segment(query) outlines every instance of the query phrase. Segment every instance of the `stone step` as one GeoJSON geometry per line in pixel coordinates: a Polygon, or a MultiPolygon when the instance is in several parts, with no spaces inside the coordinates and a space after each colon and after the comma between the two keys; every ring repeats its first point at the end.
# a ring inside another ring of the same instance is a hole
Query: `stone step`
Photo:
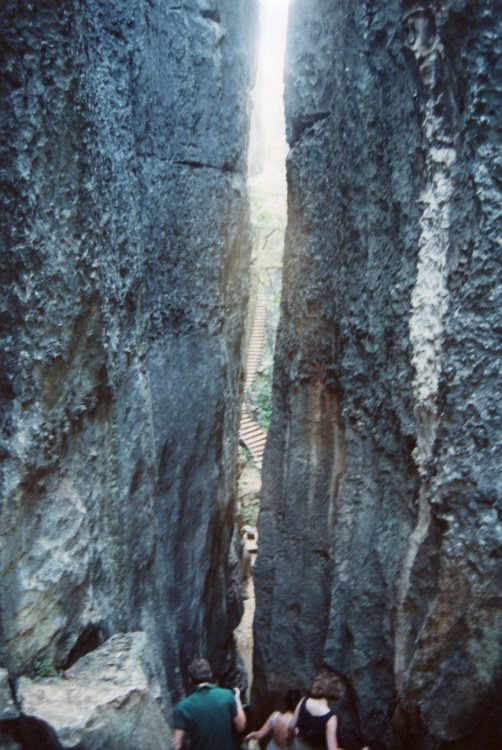
{"type": "MultiPolygon", "coordinates": [[[[263,291],[259,290],[257,294],[254,318],[246,358],[246,368],[244,389],[250,388],[255,378],[257,369],[259,365],[263,348],[263,342],[266,318],[263,291]]],[[[240,440],[249,450],[257,467],[261,468],[266,437],[266,433],[253,419],[244,406],[242,413],[239,432],[240,440]]]]}

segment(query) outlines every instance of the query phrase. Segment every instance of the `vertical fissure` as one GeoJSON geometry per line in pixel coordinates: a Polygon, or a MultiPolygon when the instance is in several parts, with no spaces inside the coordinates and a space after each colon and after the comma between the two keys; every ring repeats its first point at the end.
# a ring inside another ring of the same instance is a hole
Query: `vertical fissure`
{"type": "Polygon", "coordinates": [[[261,477],[266,439],[272,417],[272,389],[275,341],[282,281],[282,260],[287,208],[285,163],[287,151],[284,121],[283,70],[289,0],[260,0],[256,80],[252,95],[252,108],[250,138],[248,157],[248,181],[253,239],[250,294],[243,401],[240,431],[240,475],[239,488],[243,536],[245,547],[251,559],[246,569],[244,616],[236,634],[251,683],[252,679],[252,628],[254,612],[253,568],[258,546],[257,525],[261,496],[261,477]]]}

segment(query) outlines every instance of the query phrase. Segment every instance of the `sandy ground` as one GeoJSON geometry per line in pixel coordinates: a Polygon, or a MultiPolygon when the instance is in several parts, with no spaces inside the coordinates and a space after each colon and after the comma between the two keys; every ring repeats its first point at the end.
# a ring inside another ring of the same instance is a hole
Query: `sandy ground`
{"type": "Polygon", "coordinates": [[[247,675],[249,688],[247,692],[249,698],[252,682],[253,637],[253,621],[255,609],[254,584],[252,576],[250,576],[246,582],[245,591],[244,613],[241,622],[234,632],[236,642],[238,650],[243,660],[247,675]]]}
{"type": "MultiPolygon", "coordinates": [[[[241,622],[234,632],[237,648],[243,660],[248,679],[249,688],[248,693],[249,697],[252,682],[253,638],[253,623],[255,608],[255,601],[253,577],[249,575],[244,586],[244,612],[241,622]]],[[[244,526],[254,530],[256,524],[260,500],[261,478],[261,472],[252,464],[242,465],[239,481],[239,496],[244,526]]],[[[250,572],[255,561],[256,553],[257,539],[248,539],[244,535],[244,540],[251,559],[250,572]]]]}

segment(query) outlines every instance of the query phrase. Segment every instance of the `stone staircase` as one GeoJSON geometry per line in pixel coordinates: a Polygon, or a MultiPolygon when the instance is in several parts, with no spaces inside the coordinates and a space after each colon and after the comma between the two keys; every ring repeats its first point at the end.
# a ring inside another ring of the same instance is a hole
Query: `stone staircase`
{"type": "MultiPolygon", "coordinates": [[[[260,361],[263,345],[265,326],[265,303],[263,290],[258,290],[252,330],[246,360],[246,368],[245,391],[250,388],[254,380],[260,361]]],[[[266,433],[252,418],[244,401],[241,417],[239,437],[240,442],[246,446],[250,452],[257,467],[261,470],[266,437],[266,433]]]]}

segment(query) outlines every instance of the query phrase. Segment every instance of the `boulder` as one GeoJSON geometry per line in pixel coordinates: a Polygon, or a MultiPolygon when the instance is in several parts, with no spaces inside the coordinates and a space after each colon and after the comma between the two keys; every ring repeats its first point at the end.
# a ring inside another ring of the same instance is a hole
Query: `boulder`
{"type": "Polygon", "coordinates": [[[23,715],[49,726],[61,748],[88,750],[169,750],[172,746],[172,732],[161,710],[159,685],[154,676],[151,666],[152,652],[144,632],[113,635],[105,644],[80,659],[60,677],[44,679],[19,678],[17,693],[23,715]]]}

